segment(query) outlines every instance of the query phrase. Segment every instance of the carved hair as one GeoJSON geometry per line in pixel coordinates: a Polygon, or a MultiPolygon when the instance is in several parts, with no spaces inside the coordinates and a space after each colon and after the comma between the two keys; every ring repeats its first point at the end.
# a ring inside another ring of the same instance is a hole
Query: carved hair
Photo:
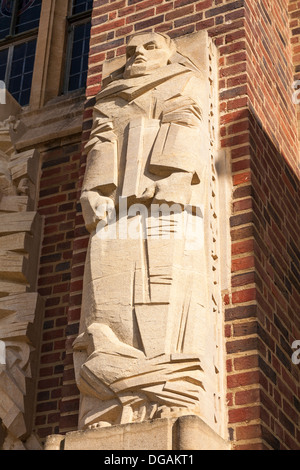
{"type": "Polygon", "coordinates": [[[142,35],[156,35],[161,36],[165,39],[168,46],[168,47],[172,48],[172,47],[176,48],[175,43],[168,35],[163,33],[157,32],[146,31],[142,31],[132,34],[128,39],[128,44],[134,37],[142,35]]]}

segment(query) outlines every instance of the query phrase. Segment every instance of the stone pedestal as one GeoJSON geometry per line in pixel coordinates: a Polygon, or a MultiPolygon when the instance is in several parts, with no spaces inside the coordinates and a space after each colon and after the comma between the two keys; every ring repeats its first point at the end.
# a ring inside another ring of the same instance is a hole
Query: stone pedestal
{"type": "Polygon", "coordinates": [[[48,437],[45,446],[45,450],[116,450],[120,451],[155,450],[230,450],[230,445],[217,434],[197,416],[184,416],[179,418],[167,419],[158,419],[141,423],[135,423],[68,433],[64,436],[60,435],[53,435],[48,437]]]}

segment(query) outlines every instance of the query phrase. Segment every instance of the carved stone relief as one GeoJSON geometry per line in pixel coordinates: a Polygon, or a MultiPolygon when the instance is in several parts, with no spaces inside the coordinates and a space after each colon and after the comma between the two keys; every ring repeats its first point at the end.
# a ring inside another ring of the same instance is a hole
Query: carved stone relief
{"type": "Polygon", "coordinates": [[[104,81],[94,109],[94,123],[87,149],[88,155],[81,200],[86,226],[91,233],[85,272],[80,334],[74,343],[75,372],[81,398],[79,427],[106,426],[136,422],[162,417],[176,417],[188,414],[198,415],[216,430],[220,422],[221,381],[220,302],[218,237],[217,176],[214,167],[218,142],[216,53],[212,44],[203,33],[190,40],[184,39],[175,43],[165,35],[143,32],[132,37],[128,44],[125,66],[115,70],[110,64],[111,72],[104,81]]]}
{"type": "Polygon", "coordinates": [[[42,219],[36,211],[36,196],[39,172],[39,152],[32,150],[15,154],[15,142],[24,130],[23,124],[16,118],[10,116],[11,102],[10,97],[6,110],[6,119],[0,123],[0,290],[0,409],[1,447],[5,450],[17,450],[41,447],[36,438],[32,434],[32,422],[34,402],[34,387],[37,364],[36,352],[39,347],[39,341],[43,303],[36,291],[36,285],[42,226],[42,219]]]}

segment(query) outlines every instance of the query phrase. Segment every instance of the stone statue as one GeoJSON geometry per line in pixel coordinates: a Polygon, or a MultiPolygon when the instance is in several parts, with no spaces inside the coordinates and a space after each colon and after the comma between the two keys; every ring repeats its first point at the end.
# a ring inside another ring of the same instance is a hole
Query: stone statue
{"type": "Polygon", "coordinates": [[[214,326],[209,314],[209,256],[206,244],[207,221],[206,210],[209,202],[207,181],[210,169],[207,93],[202,72],[186,57],[177,52],[174,42],[167,36],[155,33],[140,33],[129,40],[125,67],[114,72],[104,81],[102,89],[96,99],[93,128],[87,148],[88,154],[86,171],[82,190],[81,203],[86,226],[91,234],[86,263],[80,332],[74,343],[76,381],[81,392],[80,417],[79,428],[137,422],[160,417],[175,417],[186,414],[196,414],[212,423],[214,419],[214,354],[211,333],[214,326]],[[197,232],[182,229],[195,226],[197,232]]]}
{"type": "Polygon", "coordinates": [[[11,113],[16,110],[20,114],[21,108],[7,92],[5,105],[0,105],[0,450],[22,450],[42,447],[33,431],[34,403],[33,397],[37,379],[37,356],[40,346],[40,337],[43,305],[43,301],[36,290],[39,256],[42,233],[42,218],[36,211],[36,200],[40,163],[39,152],[35,149],[17,152],[15,144],[24,131],[24,124],[11,113]]]}

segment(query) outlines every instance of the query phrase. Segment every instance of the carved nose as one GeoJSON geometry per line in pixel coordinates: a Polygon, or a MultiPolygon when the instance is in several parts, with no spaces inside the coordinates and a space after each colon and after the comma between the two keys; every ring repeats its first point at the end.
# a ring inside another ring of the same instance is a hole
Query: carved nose
{"type": "Polygon", "coordinates": [[[140,55],[144,55],[145,50],[143,46],[138,46],[136,49],[135,54],[136,56],[140,55]]]}

